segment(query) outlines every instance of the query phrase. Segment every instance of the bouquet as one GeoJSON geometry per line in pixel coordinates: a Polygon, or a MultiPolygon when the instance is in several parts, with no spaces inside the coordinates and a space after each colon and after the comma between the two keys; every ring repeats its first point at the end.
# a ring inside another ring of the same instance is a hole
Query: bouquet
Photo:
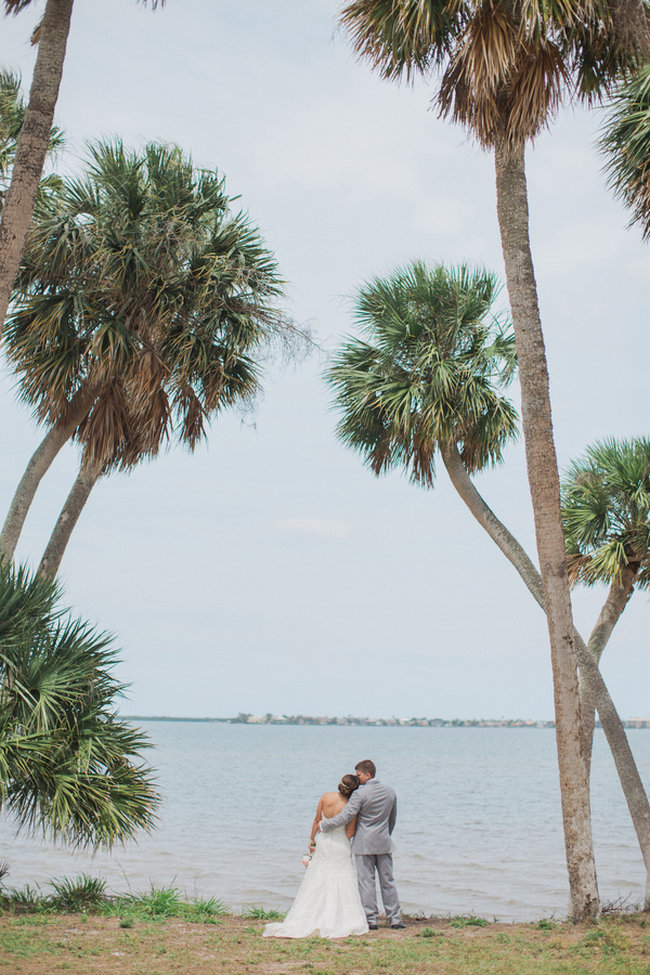
{"type": "Polygon", "coordinates": [[[312,853],[307,853],[309,854],[304,855],[301,859],[302,864],[307,868],[308,867],[310,863],[312,858],[312,853]]]}

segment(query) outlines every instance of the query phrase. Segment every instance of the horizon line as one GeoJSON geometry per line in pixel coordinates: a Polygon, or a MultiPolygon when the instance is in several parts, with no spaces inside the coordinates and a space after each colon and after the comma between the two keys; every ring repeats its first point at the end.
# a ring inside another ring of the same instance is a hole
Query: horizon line
{"type": "MultiPolygon", "coordinates": [[[[338,716],[295,714],[296,715],[277,715],[269,713],[263,715],[241,712],[235,716],[209,716],[125,714],[121,716],[127,720],[188,722],[193,723],[221,723],[263,725],[265,724],[290,725],[348,726],[354,724],[373,727],[378,726],[424,726],[428,725],[455,726],[473,726],[496,727],[513,724],[518,727],[555,727],[555,719],[510,717],[469,718],[415,717],[408,718],[393,716],[389,718],[348,715],[338,716]]],[[[633,717],[620,719],[625,727],[650,727],[650,718],[633,717]]],[[[601,723],[597,719],[596,727],[601,728],[601,723]]]]}

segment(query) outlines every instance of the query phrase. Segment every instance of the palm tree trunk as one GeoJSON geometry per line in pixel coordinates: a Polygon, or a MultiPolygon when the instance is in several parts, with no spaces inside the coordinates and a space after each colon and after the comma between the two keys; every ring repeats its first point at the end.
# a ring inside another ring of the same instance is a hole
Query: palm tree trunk
{"type": "Polygon", "coordinates": [[[81,393],[73,398],[68,416],[54,424],[32,456],[18,485],[12,501],[0,535],[0,561],[12,559],[30,507],[42,479],[63,446],[70,438],[81,421],[87,414],[93,398],[91,394],[81,393]]]}
{"type": "Polygon", "coordinates": [[[650,50],[650,29],[648,24],[647,9],[642,0],[614,0],[612,7],[612,17],[616,33],[619,49],[631,53],[635,53],[645,60],[650,50]]]}
{"type": "MultiPolygon", "coordinates": [[[[632,819],[646,869],[645,904],[650,904],[650,804],[622,723],[597,664],[595,657],[586,646],[579,633],[574,629],[573,633],[582,677],[596,706],[615,764],[621,785],[632,819]]],[[[456,446],[442,449],[441,454],[452,483],[472,514],[516,569],[536,601],[545,613],[545,596],[541,576],[523,548],[492,511],[476,489],[464,466],[456,446]]],[[[597,624],[593,631],[601,635],[601,654],[613,628],[613,622],[608,632],[597,624]]]]}
{"type": "MultiPolygon", "coordinates": [[[[613,629],[624,610],[633,592],[637,571],[627,565],[622,571],[620,579],[612,583],[606,600],[602,608],[597,621],[590,635],[587,646],[595,661],[599,664],[603,652],[613,629]]],[[[595,701],[592,690],[580,669],[579,678],[584,748],[588,771],[590,770],[595,724],[595,701]]]]}
{"type": "Polygon", "coordinates": [[[62,509],[44,553],[38,569],[38,575],[45,578],[54,578],[58,571],[65,549],[82,510],[95,484],[101,475],[101,465],[88,462],[84,453],[78,475],[62,509]]]}
{"type": "Polygon", "coordinates": [[[52,127],[55,107],[59,92],[71,15],[74,0],[47,0],[38,41],[38,50],[28,104],[18,140],[11,181],[2,214],[0,229],[0,335],[6,316],[12,287],[18,271],[32,214],[52,127]]]}
{"type": "Polygon", "coordinates": [[[546,616],[549,631],[555,707],[556,735],[566,855],[569,878],[571,916],[576,921],[597,917],[600,911],[593,847],[587,770],[584,758],[571,604],[561,515],[559,474],[553,436],[547,367],[528,229],[528,206],[523,146],[512,148],[501,136],[495,146],[497,212],[518,356],[522,401],[522,420],[539,561],[545,594],[546,616]]]}
{"type": "Polygon", "coordinates": [[[623,726],[602,676],[596,660],[577,632],[575,632],[577,652],[581,671],[590,690],[597,709],[603,730],[606,736],[637,836],[646,870],[645,908],[650,907],[650,805],[623,726]]]}
{"type": "Polygon", "coordinates": [[[633,592],[638,570],[629,566],[622,568],[620,579],[613,583],[589,638],[588,645],[591,653],[598,662],[617,622],[625,608],[633,592]]]}

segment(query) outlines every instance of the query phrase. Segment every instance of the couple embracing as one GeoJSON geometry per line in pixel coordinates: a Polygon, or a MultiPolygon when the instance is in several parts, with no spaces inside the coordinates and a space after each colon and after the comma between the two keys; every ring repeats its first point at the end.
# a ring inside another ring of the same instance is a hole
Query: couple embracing
{"type": "Polygon", "coordinates": [[[376,883],[378,878],[384,910],[391,928],[404,929],[393,873],[391,835],[396,821],[396,796],[394,790],[376,779],[376,769],[373,761],[365,760],[355,766],[355,775],[344,775],[336,792],[326,792],[319,801],[310,839],[311,858],[307,860],[307,871],[294,902],[284,921],[266,926],[264,936],[300,938],[315,934],[328,938],[344,937],[377,929],[378,913],[376,883]]]}

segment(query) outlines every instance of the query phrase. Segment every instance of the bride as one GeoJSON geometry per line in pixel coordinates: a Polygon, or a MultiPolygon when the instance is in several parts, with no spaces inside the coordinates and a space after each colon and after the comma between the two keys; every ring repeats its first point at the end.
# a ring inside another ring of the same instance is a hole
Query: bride
{"type": "Polygon", "coordinates": [[[358,891],[357,879],[352,857],[350,842],[356,828],[356,817],[346,826],[320,832],[321,819],[330,819],[342,811],[352,793],[358,788],[360,781],[356,775],[344,775],[336,792],[325,792],[319,801],[311,832],[310,844],[311,858],[308,862],[306,872],[296,897],[284,921],[266,925],[263,936],[299,938],[317,934],[325,938],[338,938],[367,933],[368,926],[358,891]]]}

